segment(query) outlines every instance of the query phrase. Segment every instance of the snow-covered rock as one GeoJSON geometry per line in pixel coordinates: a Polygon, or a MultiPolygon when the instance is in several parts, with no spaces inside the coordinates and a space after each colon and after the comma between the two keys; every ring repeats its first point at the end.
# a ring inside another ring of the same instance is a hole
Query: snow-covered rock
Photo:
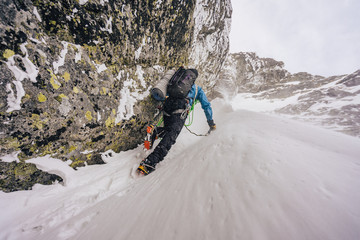
{"type": "Polygon", "coordinates": [[[190,54],[190,65],[192,65],[199,70],[200,75],[197,80],[197,84],[203,85],[204,90],[211,94],[216,82],[219,73],[222,68],[229,50],[229,37],[231,25],[231,21],[232,9],[230,0],[197,0],[196,6],[194,12],[194,19],[195,23],[192,50],[190,54]]]}
{"type": "Polygon", "coordinates": [[[229,54],[219,78],[216,89],[219,95],[222,95],[228,98],[236,97],[235,101],[237,106],[251,110],[255,110],[257,106],[252,109],[252,104],[246,104],[254,100],[248,100],[251,98],[260,103],[264,104],[260,111],[266,111],[269,109],[274,112],[285,114],[291,117],[305,120],[355,136],[360,137],[360,70],[348,75],[328,77],[314,76],[305,72],[293,74],[289,73],[284,67],[284,63],[268,58],[260,58],[254,53],[237,53],[233,54],[229,54]],[[244,104],[240,104],[241,100],[244,104]]]}

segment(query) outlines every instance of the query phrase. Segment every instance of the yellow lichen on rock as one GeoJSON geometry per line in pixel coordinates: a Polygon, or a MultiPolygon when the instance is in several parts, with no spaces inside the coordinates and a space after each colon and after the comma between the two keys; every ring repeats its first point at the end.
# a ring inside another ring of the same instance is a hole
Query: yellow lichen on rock
{"type": "Polygon", "coordinates": [[[13,56],[14,54],[15,56],[15,52],[9,49],[6,49],[3,54],[3,57],[7,59],[13,56]]]}
{"type": "Polygon", "coordinates": [[[66,99],[70,99],[64,94],[59,94],[61,95],[58,95],[55,99],[59,102],[61,103],[64,98],[66,99]]]}
{"type": "Polygon", "coordinates": [[[62,98],[67,98],[68,100],[68,97],[64,94],[60,94],[59,97],[62,98]]]}
{"type": "Polygon", "coordinates": [[[106,95],[108,90],[107,88],[103,87],[102,87],[100,91],[101,96],[102,95],[106,95]]]}
{"type": "Polygon", "coordinates": [[[48,123],[49,120],[46,115],[41,117],[40,115],[36,114],[32,114],[30,120],[32,124],[33,127],[39,129],[39,130],[43,129],[44,125],[48,123]]]}
{"type": "Polygon", "coordinates": [[[58,89],[61,87],[61,83],[58,81],[56,76],[52,71],[48,69],[49,72],[51,76],[50,82],[53,88],[57,90],[58,89]]]}
{"type": "Polygon", "coordinates": [[[92,120],[92,113],[89,111],[87,111],[85,115],[85,116],[89,122],[90,121],[92,120]]]}
{"type": "Polygon", "coordinates": [[[72,152],[77,149],[77,146],[70,146],[69,151],[70,152],[72,152]]]}
{"type": "Polygon", "coordinates": [[[52,75],[50,82],[53,88],[57,90],[59,87],[60,89],[60,85],[61,86],[59,82],[55,80],[55,79],[52,75]]]}
{"type": "Polygon", "coordinates": [[[75,169],[78,167],[84,166],[84,162],[86,161],[80,160],[75,159],[75,161],[74,161],[70,164],[70,168],[71,167],[75,169]]]}
{"type": "Polygon", "coordinates": [[[43,125],[40,119],[40,116],[37,114],[32,114],[31,118],[33,122],[32,121],[32,125],[38,129],[40,129],[40,131],[43,127],[43,125]]]}
{"type": "Polygon", "coordinates": [[[38,96],[38,101],[41,102],[41,103],[46,101],[47,100],[46,96],[41,93],[39,93],[38,96]]]}
{"type": "Polygon", "coordinates": [[[31,99],[31,96],[28,94],[26,94],[22,97],[21,102],[24,103],[31,99]]]}
{"type": "Polygon", "coordinates": [[[73,91],[75,94],[79,93],[79,89],[77,87],[73,87],[73,91]]]}
{"type": "Polygon", "coordinates": [[[109,116],[105,122],[106,127],[113,127],[115,122],[115,118],[113,116],[109,116]]]}
{"type": "Polygon", "coordinates": [[[20,144],[17,138],[11,137],[5,137],[7,138],[0,139],[0,146],[12,149],[16,149],[20,147],[20,144]]]}
{"type": "Polygon", "coordinates": [[[66,82],[68,82],[70,79],[70,73],[69,72],[65,72],[62,77],[63,77],[66,82]]]}

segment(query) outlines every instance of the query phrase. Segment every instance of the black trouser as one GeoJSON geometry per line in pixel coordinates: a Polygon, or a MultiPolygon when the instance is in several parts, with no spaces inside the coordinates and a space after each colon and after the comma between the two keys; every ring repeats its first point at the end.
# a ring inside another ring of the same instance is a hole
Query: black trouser
{"type": "Polygon", "coordinates": [[[161,130],[165,131],[161,134],[162,139],[155,149],[154,150],[147,158],[147,162],[151,165],[155,167],[156,164],[163,160],[172,146],[174,144],[184,125],[186,118],[182,119],[181,118],[181,114],[172,114],[172,115],[163,117],[164,121],[164,128],[161,130]]]}

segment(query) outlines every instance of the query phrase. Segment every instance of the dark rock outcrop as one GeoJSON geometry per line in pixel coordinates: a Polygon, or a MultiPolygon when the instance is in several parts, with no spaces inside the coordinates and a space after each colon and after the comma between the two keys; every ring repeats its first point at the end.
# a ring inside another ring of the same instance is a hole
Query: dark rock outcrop
{"type": "Polygon", "coordinates": [[[50,185],[55,181],[62,182],[63,180],[62,178],[54,174],[50,174],[42,171],[36,168],[35,164],[27,163],[20,162],[20,163],[13,162],[9,163],[4,162],[0,162],[0,190],[7,192],[11,192],[21,190],[31,190],[33,185],[39,183],[37,184],[50,185]]]}

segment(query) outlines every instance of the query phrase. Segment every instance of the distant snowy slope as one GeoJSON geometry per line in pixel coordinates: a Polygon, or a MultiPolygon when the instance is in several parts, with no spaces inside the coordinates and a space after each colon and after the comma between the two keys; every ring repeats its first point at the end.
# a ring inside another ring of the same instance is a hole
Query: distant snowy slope
{"type": "MultiPolygon", "coordinates": [[[[360,162],[360,139],[281,118],[242,110],[234,111],[221,100],[212,101],[218,129],[207,137],[196,137],[184,129],[170,153],[154,173],[146,177],[134,179],[130,177],[131,169],[140,161],[143,154],[141,148],[106,157],[108,164],[83,168],[76,173],[63,169],[67,185],[39,186],[33,191],[0,194],[0,205],[2,212],[0,219],[0,239],[257,239],[360,239],[360,162]]],[[[202,134],[207,128],[201,108],[197,106],[192,130],[202,134]]]]}
{"type": "Polygon", "coordinates": [[[258,112],[277,113],[287,117],[304,121],[313,124],[348,134],[354,136],[360,137],[360,70],[357,73],[340,78],[331,79],[327,82],[319,86],[300,90],[295,90],[302,82],[290,82],[277,86],[270,90],[263,91],[256,93],[245,93],[237,94],[231,102],[235,109],[245,109],[258,112]],[[354,80],[353,75],[358,76],[357,82],[352,83],[349,81],[354,80]],[[275,97],[272,95],[279,95],[283,97],[275,97]]]}
{"type": "MultiPolygon", "coordinates": [[[[256,101],[260,107],[264,110],[264,103],[273,110],[288,117],[305,121],[354,136],[360,137],[360,69],[348,75],[327,77],[315,76],[305,72],[290,74],[284,67],[284,63],[270,58],[260,58],[254,53],[234,53],[229,55],[219,76],[216,89],[219,95],[229,99],[235,98],[236,104],[252,102],[256,101]]],[[[252,104],[248,110],[255,110],[252,104]]]]}

